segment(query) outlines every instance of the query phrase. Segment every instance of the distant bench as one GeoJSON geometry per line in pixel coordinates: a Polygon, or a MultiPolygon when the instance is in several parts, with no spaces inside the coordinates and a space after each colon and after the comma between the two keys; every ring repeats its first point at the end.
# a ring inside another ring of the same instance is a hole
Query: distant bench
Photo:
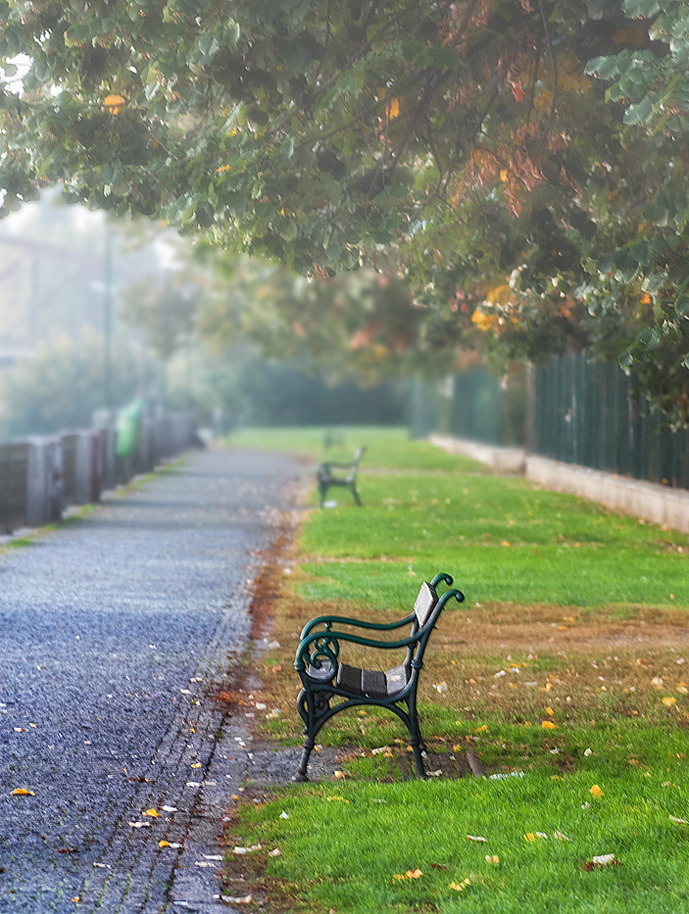
{"type": "Polygon", "coordinates": [[[320,504],[323,508],[329,487],[345,487],[350,489],[357,505],[362,506],[356,486],[356,481],[358,466],[367,447],[362,447],[357,450],[352,461],[348,463],[325,461],[320,464],[317,470],[317,477],[320,494],[320,504]]]}
{"type": "Polygon", "coordinates": [[[313,619],[303,629],[295,660],[295,667],[303,686],[297,700],[297,708],[305,724],[303,754],[295,776],[298,781],[307,781],[307,767],[317,734],[327,721],[342,710],[362,705],[372,705],[390,710],[402,720],[408,729],[417,771],[420,777],[426,778],[422,754],[425,749],[417,717],[417,689],[425,649],[430,635],[444,606],[453,597],[460,603],[465,597],[458,589],[448,589],[439,597],[436,588],[441,581],[451,588],[453,577],[439,572],[430,583],[422,583],[412,612],[399,621],[380,624],[338,616],[321,616],[313,619]],[[406,656],[401,665],[384,671],[362,669],[340,662],[340,647],[348,642],[382,650],[406,649],[406,656]],[[411,630],[407,636],[393,640],[380,640],[343,630],[343,626],[378,632],[390,632],[411,624],[411,630]],[[331,706],[332,699],[343,700],[331,706]]]}

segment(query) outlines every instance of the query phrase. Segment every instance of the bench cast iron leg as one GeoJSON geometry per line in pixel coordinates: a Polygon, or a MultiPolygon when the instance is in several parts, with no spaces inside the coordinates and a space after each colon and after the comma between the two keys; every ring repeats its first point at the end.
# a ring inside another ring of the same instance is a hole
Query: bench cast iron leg
{"type": "Polygon", "coordinates": [[[355,502],[357,506],[361,507],[362,505],[357,489],[355,484],[352,484],[351,489],[355,502]]]}
{"type": "Polygon", "coordinates": [[[315,743],[314,740],[306,736],[304,742],[302,756],[294,779],[299,782],[305,782],[309,781],[307,774],[307,769],[310,755],[315,743]]]}
{"type": "Polygon", "coordinates": [[[416,702],[416,696],[414,692],[407,701],[409,712],[409,724],[410,742],[412,746],[417,772],[421,778],[427,779],[422,753],[426,748],[420,730],[417,713],[416,702]]]}
{"type": "Polygon", "coordinates": [[[320,692],[309,692],[302,688],[297,699],[297,709],[305,724],[304,731],[304,739],[302,756],[295,777],[296,781],[308,781],[307,769],[310,756],[315,744],[315,739],[324,721],[324,715],[330,710],[329,697],[320,692]]]}

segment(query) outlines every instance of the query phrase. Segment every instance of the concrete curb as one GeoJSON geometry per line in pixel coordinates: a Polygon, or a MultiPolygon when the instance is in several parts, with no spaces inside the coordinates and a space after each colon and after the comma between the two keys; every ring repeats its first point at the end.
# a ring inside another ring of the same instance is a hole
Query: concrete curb
{"type": "Polygon", "coordinates": [[[521,449],[490,446],[445,436],[431,436],[430,442],[448,452],[471,458],[490,466],[498,472],[523,475],[530,481],[549,489],[576,495],[662,526],[689,534],[689,490],[675,489],[644,481],[631,479],[576,465],[527,454],[521,449]]]}

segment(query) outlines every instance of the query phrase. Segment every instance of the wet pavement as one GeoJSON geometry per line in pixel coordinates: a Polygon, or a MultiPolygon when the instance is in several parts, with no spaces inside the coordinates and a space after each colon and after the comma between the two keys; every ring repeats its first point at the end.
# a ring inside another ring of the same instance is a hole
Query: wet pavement
{"type": "Polygon", "coordinates": [[[277,514],[290,506],[290,492],[304,469],[289,456],[212,449],[193,453],[54,531],[42,532],[29,546],[0,552],[0,913],[97,912],[104,914],[159,914],[170,911],[228,911],[219,901],[217,827],[234,785],[243,782],[250,748],[249,722],[229,721],[212,695],[233,674],[249,634],[252,587],[264,551],[272,544],[277,514]]]}

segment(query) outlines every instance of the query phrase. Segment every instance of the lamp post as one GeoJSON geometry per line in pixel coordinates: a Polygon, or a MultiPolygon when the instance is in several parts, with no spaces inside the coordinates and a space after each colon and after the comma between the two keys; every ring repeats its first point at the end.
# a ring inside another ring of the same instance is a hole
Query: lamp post
{"type": "Polygon", "coordinates": [[[110,412],[113,406],[112,389],[112,262],[112,247],[113,243],[112,230],[106,215],[105,220],[104,249],[104,274],[103,327],[104,341],[103,392],[105,408],[110,412]]]}

